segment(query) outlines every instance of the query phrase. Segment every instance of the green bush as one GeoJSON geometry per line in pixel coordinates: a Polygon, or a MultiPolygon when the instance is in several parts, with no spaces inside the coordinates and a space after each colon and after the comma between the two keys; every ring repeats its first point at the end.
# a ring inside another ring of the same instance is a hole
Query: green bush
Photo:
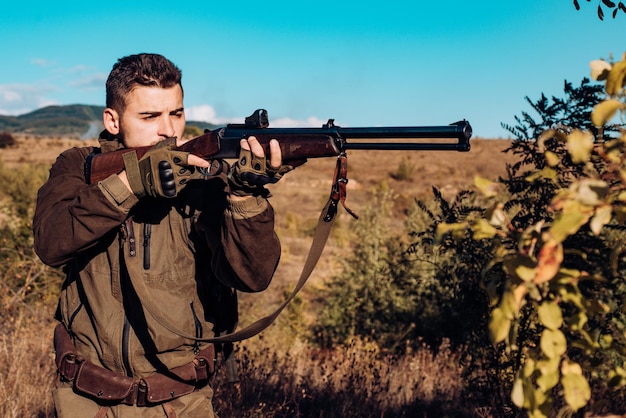
{"type": "Polygon", "coordinates": [[[619,126],[606,124],[616,112],[626,109],[620,98],[626,71],[626,61],[609,66],[622,78],[607,78],[613,87],[613,97],[604,101],[603,88],[584,79],[578,88],[565,81],[563,99],[541,97],[537,102],[527,100],[538,116],[524,112],[515,126],[504,126],[517,137],[507,151],[519,156],[519,162],[507,167],[507,176],[496,182],[489,179],[476,179],[479,197],[465,190],[448,203],[435,188],[433,203],[417,202],[417,209],[407,219],[405,236],[392,236],[385,223],[394,196],[382,189],[371,199],[377,202],[356,225],[355,254],[346,260],[343,273],[329,281],[324,306],[314,335],[324,346],[346,342],[352,335],[373,338],[386,349],[398,349],[422,338],[431,343],[444,338],[466,348],[465,369],[468,386],[475,388],[468,396],[488,396],[485,402],[499,405],[501,414],[513,407],[527,410],[531,416],[546,416],[555,409],[566,415],[585,408],[593,393],[600,399],[615,399],[603,405],[612,413],[626,408],[623,401],[626,390],[626,310],[622,308],[626,297],[624,252],[626,209],[626,137],[619,126]]]}
{"type": "Polygon", "coordinates": [[[457,223],[441,223],[437,231],[437,243],[469,233],[478,241],[491,240],[494,250],[491,263],[483,273],[492,308],[489,324],[490,339],[503,353],[502,360],[509,363],[514,379],[510,388],[510,401],[534,417],[547,417],[555,410],[564,416],[588,408],[591,399],[604,399],[609,412],[624,411],[626,344],[625,277],[626,265],[622,256],[626,239],[624,224],[626,217],[626,177],[623,170],[626,160],[626,137],[620,127],[607,124],[615,114],[626,109],[623,99],[626,61],[616,63],[596,62],[592,67],[599,80],[606,80],[606,98],[600,97],[598,88],[590,86],[585,79],[578,90],[565,83],[567,99],[550,102],[544,97],[532,106],[540,115],[540,123],[527,116],[517,119],[519,126],[509,131],[519,134],[510,149],[522,157],[520,164],[509,167],[509,178],[502,180],[509,196],[496,195],[497,185],[482,178],[477,185],[489,202],[484,218],[457,223]],[[554,117],[560,112],[569,112],[561,117],[554,117]],[[494,283],[488,277],[499,277],[494,283]]]}

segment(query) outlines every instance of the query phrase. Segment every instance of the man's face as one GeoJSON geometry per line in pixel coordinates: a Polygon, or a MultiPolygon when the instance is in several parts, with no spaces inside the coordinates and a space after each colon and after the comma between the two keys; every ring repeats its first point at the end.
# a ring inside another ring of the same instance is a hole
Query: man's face
{"type": "Polygon", "coordinates": [[[105,127],[110,133],[119,137],[127,148],[133,148],[153,145],[162,140],[174,136],[181,140],[185,126],[185,120],[182,89],[179,85],[169,88],[139,86],[135,87],[126,98],[126,106],[121,114],[110,108],[105,109],[104,118],[105,127]]]}

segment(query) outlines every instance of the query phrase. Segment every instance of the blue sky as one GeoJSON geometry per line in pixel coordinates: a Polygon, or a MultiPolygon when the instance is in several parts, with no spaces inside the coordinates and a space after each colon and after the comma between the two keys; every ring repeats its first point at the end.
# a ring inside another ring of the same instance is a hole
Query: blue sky
{"type": "Polygon", "coordinates": [[[589,61],[610,56],[620,57],[626,50],[626,13],[600,21],[596,15],[597,0],[581,1],[581,11],[576,11],[571,0],[445,1],[295,1],[133,1],[98,2],[50,1],[42,2],[10,1],[0,11],[0,49],[3,58],[0,67],[0,114],[19,115],[49,104],[104,104],[104,85],[108,72],[119,57],[139,52],[158,52],[168,57],[182,69],[188,119],[217,122],[240,121],[258,107],[268,109],[271,126],[319,126],[331,117],[341,126],[445,125],[464,118],[471,122],[475,136],[493,138],[509,136],[500,123],[514,124],[514,116],[530,109],[523,97],[539,98],[542,92],[562,97],[564,79],[578,85],[589,73],[589,61]]]}

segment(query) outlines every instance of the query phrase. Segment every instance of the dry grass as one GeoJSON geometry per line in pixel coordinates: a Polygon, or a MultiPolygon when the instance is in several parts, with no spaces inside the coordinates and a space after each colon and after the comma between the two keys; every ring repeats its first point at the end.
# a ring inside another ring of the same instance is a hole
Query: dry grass
{"type": "MultiPolygon", "coordinates": [[[[216,402],[224,417],[282,416],[333,417],[360,416],[441,416],[457,407],[463,383],[460,366],[460,353],[452,351],[445,345],[431,351],[426,347],[401,357],[384,355],[371,343],[355,341],[352,345],[331,351],[319,351],[283,334],[285,326],[275,325],[261,336],[242,343],[239,350],[241,381],[236,384],[221,384],[216,402]]],[[[433,185],[449,195],[471,186],[474,174],[494,178],[505,173],[504,162],[513,158],[500,152],[510,143],[503,140],[473,140],[471,153],[443,152],[412,153],[407,160],[403,152],[355,151],[349,153],[348,205],[357,212],[371,203],[371,189],[384,181],[396,194],[396,205],[390,217],[400,226],[404,214],[414,198],[429,199],[433,185]]],[[[9,315],[4,312],[0,326],[0,417],[53,416],[50,391],[54,373],[52,350],[52,308],[48,306],[22,307],[9,315]]],[[[283,256],[274,280],[267,292],[255,295],[243,295],[241,301],[244,322],[271,312],[298,277],[310,244],[310,232],[329,193],[335,162],[332,158],[309,161],[272,187],[272,202],[277,214],[277,229],[283,243],[283,256]]],[[[1,150],[0,160],[9,167],[27,162],[50,165],[62,150],[87,144],[81,141],[58,138],[18,138],[18,147],[1,150]]],[[[342,211],[334,232],[309,285],[301,292],[304,303],[314,304],[311,289],[323,286],[326,279],[338,272],[338,260],[350,250],[349,233],[353,220],[342,211]]],[[[481,416],[489,407],[481,410],[466,411],[469,416],[481,416]]],[[[307,311],[307,323],[314,320],[307,311]]]]}
{"type": "MultiPolygon", "coordinates": [[[[330,350],[317,350],[302,342],[297,342],[285,348],[284,352],[276,352],[274,343],[261,338],[242,343],[238,354],[241,380],[237,383],[220,382],[217,386],[216,408],[221,415],[228,417],[275,417],[279,416],[342,417],[415,416],[416,412],[436,414],[431,416],[439,416],[440,412],[464,411],[464,406],[459,403],[463,388],[459,353],[452,352],[446,344],[442,344],[434,353],[427,347],[402,356],[395,356],[381,353],[375,343],[357,340],[346,346],[330,350]]],[[[226,380],[222,374],[217,379],[226,380]]]]}
{"type": "Polygon", "coordinates": [[[39,306],[30,308],[26,307],[9,312],[3,312],[4,317],[0,325],[0,416],[7,418],[30,417],[52,417],[54,410],[51,395],[52,384],[55,372],[52,339],[52,311],[49,307],[39,306]]]}

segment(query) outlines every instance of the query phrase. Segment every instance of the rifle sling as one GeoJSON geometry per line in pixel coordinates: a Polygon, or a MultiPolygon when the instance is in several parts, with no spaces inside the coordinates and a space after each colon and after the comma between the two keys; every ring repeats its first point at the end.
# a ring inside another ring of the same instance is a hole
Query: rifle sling
{"type": "Polygon", "coordinates": [[[345,206],[347,178],[347,158],[344,152],[338,158],[330,197],[319,217],[312,243],[297,283],[293,291],[273,313],[260,319],[244,328],[234,332],[211,338],[199,338],[195,336],[187,335],[179,331],[166,320],[166,316],[159,311],[160,315],[152,311],[147,311],[155,320],[160,325],[169,331],[184,338],[200,342],[206,342],[216,344],[238,342],[255,336],[272,324],[278,316],[303,287],[309,278],[320,258],[329,236],[336,217],[337,207],[338,202],[354,217],[358,218],[352,211],[345,206]]]}

